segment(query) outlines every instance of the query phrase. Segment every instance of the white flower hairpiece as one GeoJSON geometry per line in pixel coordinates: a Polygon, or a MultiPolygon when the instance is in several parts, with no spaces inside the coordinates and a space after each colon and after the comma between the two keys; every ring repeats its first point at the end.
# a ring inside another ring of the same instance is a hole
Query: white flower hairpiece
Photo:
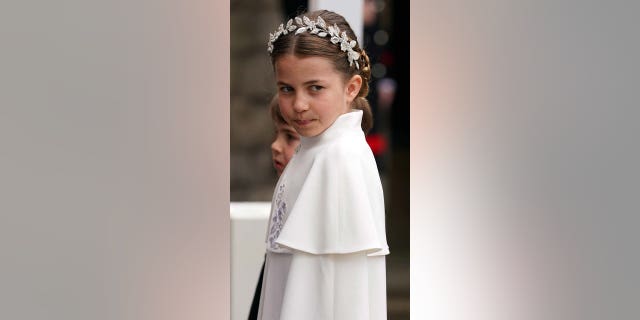
{"type": "Polygon", "coordinates": [[[272,54],[273,48],[273,44],[281,35],[285,35],[295,30],[295,36],[306,31],[321,37],[331,36],[330,41],[334,44],[340,43],[340,47],[343,52],[347,52],[348,59],[351,67],[355,63],[356,68],[359,69],[358,59],[360,58],[360,54],[352,49],[357,45],[356,40],[349,39],[345,31],[340,31],[336,24],[332,26],[327,26],[324,20],[319,15],[316,21],[311,20],[306,16],[295,18],[295,25],[293,19],[290,19],[285,25],[281,24],[275,32],[269,34],[269,38],[267,51],[272,54]]]}

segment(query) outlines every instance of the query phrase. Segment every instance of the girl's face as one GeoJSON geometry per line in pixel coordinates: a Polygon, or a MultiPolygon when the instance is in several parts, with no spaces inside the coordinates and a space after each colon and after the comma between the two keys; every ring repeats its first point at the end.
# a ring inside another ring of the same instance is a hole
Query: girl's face
{"type": "Polygon", "coordinates": [[[275,139],[271,145],[273,166],[274,165],[279,177],[280,176],[293,155],[300,142],[299,136],[291,126],[286,124],[276,124],[276,134],[275,139]]]}
{"type": "Polygon", "coordinates": [[[280,109],[283,116],[301,136],[312,137],[321,133],[333,124],[337,117],[349,111],[350,104],[356,97],[362,84],[362,77],[356,75],[345,81],[344,76],[335,69],[331,61],[323,57],[312,56],[300,57],[290,54],[286,54],[275,61],[275,73],[277,83],[280,109]]]}

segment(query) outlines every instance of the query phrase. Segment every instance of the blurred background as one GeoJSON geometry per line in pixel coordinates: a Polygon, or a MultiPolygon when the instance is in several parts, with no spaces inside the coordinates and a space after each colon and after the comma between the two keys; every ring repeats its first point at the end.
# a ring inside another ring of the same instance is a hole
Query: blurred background
{"type": "MultiPolygon", "coordinates": [[[[388,310],[390,319],[409,319],[409,89],[409,33],[408,2],[387,0],[361,0],[361,12],[353,13],[336,11],[347,17],[353,28],[360,25],[362,30],[354,30],[370,58],[372,67],[372,76],[368,98],[374,115],[374,126],[367,136],[367,140],[375,156],[385,193],[387,237],[391,252],[387,259],[388,310]],[[351,21],[347,16],[354,15],[361,17],[362,21],[351,21]]],[[[277,178],[276,172],[272,166],[270,145],[274,137],[274,128],[268,112],[268,104],[275,91],[273,72],[266,49],[267,36],[281,23],[311,8],[316,8],[318,4],[305,1],[277,0],[231,0],[231,22],[230,163],[230,197],[232,202],[259,201],[270,201],[277,178]]],[[[257,280],[259,268],[254,276],[257,280]]]]}

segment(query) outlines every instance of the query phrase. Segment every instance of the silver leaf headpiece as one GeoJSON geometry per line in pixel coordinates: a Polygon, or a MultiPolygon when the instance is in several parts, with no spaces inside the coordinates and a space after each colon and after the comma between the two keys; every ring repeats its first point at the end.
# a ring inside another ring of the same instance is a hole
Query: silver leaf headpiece
{"type": "Polygon", "coordinates": [[[273,44],[281,35],[285,35],[295,30],[295,35],[306,32],[322,37],[330,36],[330,41],[334,44],[340,44],[340,47],[343,52],[347,52],[347,57],[351,67],[355,63],[356,68],[359,69],[358,59],[360,58],[360,54],[353,50],[357,44],[356,40],[352,40],[348,38],[346,32],[340,30],[335,23],[333,26],[327,26],[324,20],[319,15],[315,21],[310,20],[306,15],[301,18],[296,16],[294,24],[294,19],[290,19],[285,25],[281,24],[275,32],[269,34],[269,38],[267,51],[272,54],[273,48],[273,44]]]}

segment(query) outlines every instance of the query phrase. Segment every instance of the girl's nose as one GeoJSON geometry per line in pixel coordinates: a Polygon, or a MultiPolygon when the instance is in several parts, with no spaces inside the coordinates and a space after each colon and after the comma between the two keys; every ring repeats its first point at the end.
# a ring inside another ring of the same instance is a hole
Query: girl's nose
{"type": "Polygon", "coordinates": [[[301,112],[305,111],[309,109],[308,101],[301,95],[296,95],[293,106],[295,111],[297,112],[301,112]]]}
{"type": "Polygon", "coordinates": [[[277,139],[272,142],[271,147],[272,153],[280,153],[282,149],[281,148],[280,144],[278,143],[278,139],[277,139]]]}

